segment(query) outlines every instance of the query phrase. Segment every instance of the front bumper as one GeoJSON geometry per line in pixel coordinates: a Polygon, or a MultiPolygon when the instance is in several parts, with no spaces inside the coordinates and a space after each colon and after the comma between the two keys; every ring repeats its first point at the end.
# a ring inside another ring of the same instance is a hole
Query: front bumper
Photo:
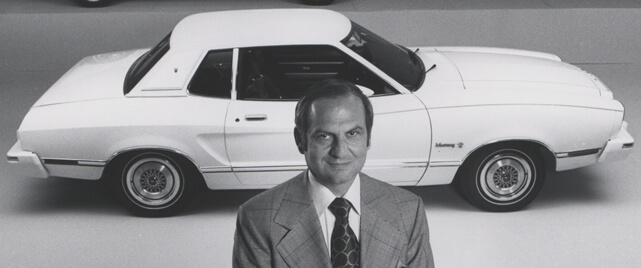
{"type": "Polygon", "coordinates": [[[628,133],[627,128],[627,122],[623,122],[620,130],[617,136],[609,140],[605,146],[601,154],[598,159],[599,164],[600,163],[626,159],[634,146],[634,140],[632,136],[628,133]]]}
{"type": "Polygon", "coordinates": [[[16,164],[19,170],[19,174],[31,177],[41,178],[45,178],[49,177],[49,173],[43,164],[40,158],[35,153],[23,150],[20,141],[17,141],[12,147],[7,154],[8,162],[12,164],[16,164]]]}

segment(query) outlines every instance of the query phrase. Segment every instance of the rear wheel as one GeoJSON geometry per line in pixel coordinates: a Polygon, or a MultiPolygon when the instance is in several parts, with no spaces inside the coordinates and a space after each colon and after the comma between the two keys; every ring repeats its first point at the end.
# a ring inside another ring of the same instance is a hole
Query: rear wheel
{"type": "Polygon", "coordinates": [[[505,212],[518,210],[529,204],[541,190],[544,180],[545,173],[542,158],[533,147],[513,144],[498,146],[491,146],[484,148],[472,155],[461,168],[458,180],[463,195],[474,205],[484,210],[496,212],[505,212]]]}
{"type": "Polygon", "coordinates": [[[136,215],[151,217],[171,216],[177,213],[196,193],[198,180],[197,175],[193,170],[191,163],[182,158],[174,156],[168,153],[156,152],[146,152],[137,154],[127,160],[122,169],[120,179],[116,189],[128,208],[136,215]]]}

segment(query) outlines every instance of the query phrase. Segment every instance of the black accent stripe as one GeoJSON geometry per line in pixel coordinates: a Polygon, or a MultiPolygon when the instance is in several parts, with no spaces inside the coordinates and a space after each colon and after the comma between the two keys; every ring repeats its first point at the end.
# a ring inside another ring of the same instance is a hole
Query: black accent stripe
{"type": "Polygon", "coordinates": [[[634,143],[625,143],[627,144],[623,144],[622,148],[625,149],[632,148],[634,147],[634,143]]]}
{"type": "Polygon", "coordinates": [[[598,148],[594,149],[590,149],[578,151],[570,152],[567,153],[567,157],[575,157],[589,155],[598,153],[601,150],[598,148]]]}
{"type": "Polygon", "coordinates": [[[73,160],[55,159],[45,159],[43,160],[44,164],[61,165],[78,165],[78,161],[77,160],[73,160]]]}

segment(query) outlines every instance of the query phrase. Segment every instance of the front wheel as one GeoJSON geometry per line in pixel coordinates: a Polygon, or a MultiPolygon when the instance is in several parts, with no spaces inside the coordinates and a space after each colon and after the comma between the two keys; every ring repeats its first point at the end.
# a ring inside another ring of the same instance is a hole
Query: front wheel
{"type": "Polygon", "coordinates": [[[138,154],[128,160],[124,166],[121,173],[119,186],[115,188],[123,198],[127,206],[134,214],[148,217],[169,216],[176,213],[192,198],[196,191],[196,184],[197,180],[186,160],[174,157],[169,154],[158,152],[148,152],[138,154]]]}
{"type": "Polygon", "coordinates": [[[492,146],[484,148],[472,155],[470,159],[461,167],[459,182],[463,195],[474,205],[484,210],[495,212],[505,212],[518,210],[529,204],[541,190],[544,181],[545,173],[542,159],[535,149],[527,146],[509,145],[505,146],[492,146]]]}

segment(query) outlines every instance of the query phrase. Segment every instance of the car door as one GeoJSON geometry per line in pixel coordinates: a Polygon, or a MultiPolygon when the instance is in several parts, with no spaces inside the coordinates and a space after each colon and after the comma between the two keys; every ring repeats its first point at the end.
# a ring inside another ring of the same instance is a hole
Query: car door
{"type": "Polygon", "coordinates": [[[429,119],[426,109],[418,99],[410,93],[402,94],[361,64],[333,46],[323,45],[308,46],[285,46],[244,48],[239,50],[238,73],[236,80],[235,95],[230,104],[226,118],[225,139],[228,154],[233,170],[242,184],[252,187],[260,188],[280,183],[307,169],[304,156],[299,153],[293,137],[295,107],[298,99],[305,94],[305,90],[314,83],[329,78],[341,78],[352,82],[373,92],[370,98],[374,108],[375,115],[371,146],[363,172],[382,180],[399,185],[414,185],[422,177],[427,165],[430,147],[430,136],[429,119]]]}
{"type": "Polygon", "coordinates": [[[193,150],[190,155],[197,163],[209,188],[216,189],[225,189],[238,188],[239,183],[232,171],[230,162],[228,158],[224,138],[225,116],[231,99],[233,70],[233,50],[229,49],[207,51],[187,86],[187,90],[189,94],[189,104],[182,108],[193,122],[198,122],[192,126],[194,132],[188,132],[188,127],[183,127],[184,135],[194,135],[196,146],[203,150],[193,150]]]}

